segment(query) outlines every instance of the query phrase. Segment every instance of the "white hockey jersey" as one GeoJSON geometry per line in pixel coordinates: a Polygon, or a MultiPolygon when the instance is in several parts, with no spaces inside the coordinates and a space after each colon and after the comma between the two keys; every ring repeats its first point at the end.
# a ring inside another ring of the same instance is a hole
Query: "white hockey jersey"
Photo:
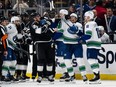
{"type": "MultiPolygon", "coordinates": [[[[61,18],[61,20],[58,24],[57,29],[58,27],[58,32],[59,32],[63,33],[65,29],[64,25],[65,27],[65,23],[61,18]]],[[[61,37],[55,41],[63,41],[63,36],[61,37]]]]}
{"type": "MultiPolygon", "coordinates": [[[[9,40],[14,44],[16,44],[13,39],[15,35],[16,36],[18,33],[18,32],[15,24],[9,23],[11,24],[9,24],[5,27],[7,28],[8,40],[9,40]]],[[[9,44],[8,48],[9,46],[11,49],[15,49],[9,44]]]]}
{"type": "Polygon", "coordinates": [[[64,27],[65,27],[65,29],[63,33],[63,42],[66,44],[77,44],[78,42],[78,38],[80,37],[76,34],[72,34],[68,32],[69,26],[73,26],[73,25],[77,27],[78,27],[78,29],[82,31],[82,25],[80,23],[76,22],[77,23],[72,23],[71,21],[67,20],[64,27]],[[66,23],[67,23],[67,24],[66,25],[66,23]]]}
{"type": "Polygon", "coordinates": [[[91,35],[91,38],[87,40],[86,41],[87,47],[90,48],[101,49],[101,41],[99,33],[99,29],[96,23],[97,22],[91,21],[85,24],[85,34],[87,35],[91,35]]]}

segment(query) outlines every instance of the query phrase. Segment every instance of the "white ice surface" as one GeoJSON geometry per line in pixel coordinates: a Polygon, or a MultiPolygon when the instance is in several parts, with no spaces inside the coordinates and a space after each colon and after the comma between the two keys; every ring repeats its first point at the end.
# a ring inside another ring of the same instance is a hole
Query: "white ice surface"
{"type": "Polygon", "coordinates": [[[49,81],[46,82],[44,81],[40,83],[36,83],[38,82],[34,81],[35,82],[31,81],[17,83],[5,84],[7,83],[1,84],[0,83],[0,87],[116,87],[116,81],[100,81],[103,83],[99,84],[86,84],[82,82],[84,81],[80,80],[76,80],[76,81],[71,83],[67,82],[60,82],[57,80],[53,83],[55,84],[51,83],[47,82],[49,81]]]}

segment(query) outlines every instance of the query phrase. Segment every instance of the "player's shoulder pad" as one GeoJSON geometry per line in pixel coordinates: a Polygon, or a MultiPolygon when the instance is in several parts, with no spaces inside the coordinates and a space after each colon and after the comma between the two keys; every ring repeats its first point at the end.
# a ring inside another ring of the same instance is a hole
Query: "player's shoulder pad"
{"type": "Polygon", "coordinates": [[[89,21],[91,22],[86,23],[86,27],[84,28],[96,27],[97,25],[98,24],[94,21],[89,21]]]}
{"type": "Polygon", "coordinates": [[[78,22],[77,22],[74,24],[78,27],[82,27],[82,24],[78,22]]]}

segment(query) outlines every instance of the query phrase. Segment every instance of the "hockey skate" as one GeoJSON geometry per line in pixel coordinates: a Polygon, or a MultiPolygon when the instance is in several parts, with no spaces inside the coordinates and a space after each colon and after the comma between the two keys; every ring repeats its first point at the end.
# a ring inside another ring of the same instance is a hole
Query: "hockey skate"
{"type": "Polygon", "coordinates": [[[48,81],[53,82],[54,82],[54,78],[53,75],[49,75],[51,76],[48,76],[48,81]]]}
{"type": "Polygon", "coordinates": [[[89,84],[101,84],[100,79],[100,74],[98,73],[94,73],[95,77],[93,79],[89,80],[89,84]]]}
{"type": "Polygon", "coordinates": [[[8,84],[12,83],[11,82],[11,81],[9,77],[5,77],[3,81],[3,83],[8,84]]]}
{"type": "Polygon", "coordinates": [[[42,79],[42,77],[40,75],[37,80],[38,83],[41,83],[42,79]]]}
{"type": "Polygon", "coordinates": [[[34,81],[36,77],[37,76],[32,76],[32,80],[34,81]]]}
{"type": "Polygon", "coordinates": [[[64,82],[67,77],[69,77],[68,73],[66,72],[64,73],[63,73],[62,78],[61,76],[59,81],[61,82],[64,82]]]}
{"type": "Polygon", "coordinates": [[[25,76],[21,76],[21,81],[23,82],[28,81],[30,77],[25,76]]]}
{"type": "Polygon", "coordinates": [[[19,81],[19,79],[15,78],[13,78],[15,77],[11,75],[10,77],[11,83],[18,83],[19,81]]]}
{"type": "Polygon", "coordinates": [[[75,78],[74,74],[73,76],[69,76],[65,78],[66,83],[67,82],[71,82],[74,81],[75,78]]]}
{"type": "Polygon", "coordinates": [[[83,77],[82,75],[83,81],[86,85],[88,82],[88,80],[85,74],[83,77]]]}

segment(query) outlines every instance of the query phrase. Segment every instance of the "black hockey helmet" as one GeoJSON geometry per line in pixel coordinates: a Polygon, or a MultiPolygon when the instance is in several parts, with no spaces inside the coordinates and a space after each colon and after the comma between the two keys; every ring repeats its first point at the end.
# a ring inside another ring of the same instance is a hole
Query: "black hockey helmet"
{"type": "Polygon", "coordinates": [[[11,14],[12,16],[16,16],[20,15],[17,11],[13,11],[11,14]]]}
{"type": "Polygon", "coordinates": [[[54,10],[50,11],[48,11],[49,16],[50,18],[54,18],[56,14],[56,11],[54,10]]]}
{"type": "Polygon", "coordinates": [[[35,13],[31,13],[31,17],[42,16],[37,12],[33,12],[35,13]]]}
{"type": "Polygon", "coordinates": [[[28,17],[30,15],[26,12],[25,12],[21,14],[21,17],[28,17]]]}
{"type": "Polygon", "coordinates": [[[0,19],[0,23],[4,21],[4,20],[8,20],[8,18],[3,16],[1,16],[0,19]]]}

